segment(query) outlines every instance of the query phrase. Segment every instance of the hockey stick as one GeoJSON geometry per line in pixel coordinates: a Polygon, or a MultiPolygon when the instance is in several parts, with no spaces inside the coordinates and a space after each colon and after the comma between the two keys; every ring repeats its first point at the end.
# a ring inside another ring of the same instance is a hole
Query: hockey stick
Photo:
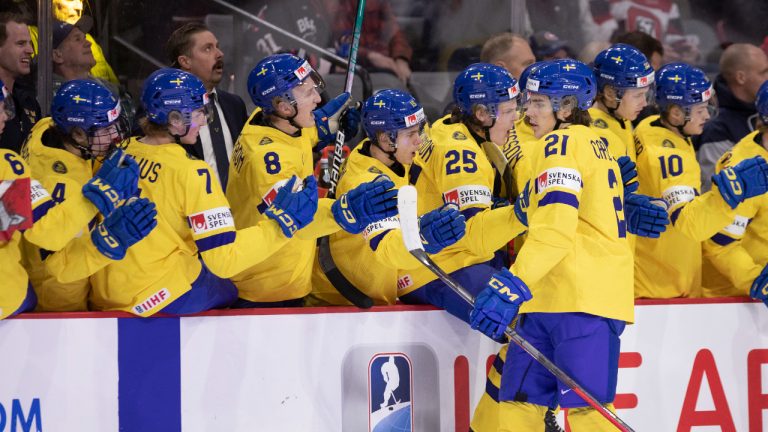
{"type": "MultiPolygon", "coordinates": [[[[331,283],[340,294],[356,306],[363,309],[373,307],[373,300],[351,283],[336,266],[330,250],[329,237],[325,236],[320,239],[318,250],[318,261],[323,272],[331,283]]],[[[354,25],[352,42],[349,53],[345,86],[345,91],[351,94],[360,36],[364,14],[365,0],[358,0],[357,14],[354,25]]],[[[345,139],[345,134],[341,125],[337,131],[333,154],[331,155],[330,172],[330,186],[326,196],[330,198],[336,198],[336,189],[340,175],[340,170],[343,160],[343,150],[345,139]]]]}
{"type": "MultiPolygon", "coordinates": [[[[349,53],[345,85],[345,91],[351,94],[353,83],[355,69],[357,61],[357,56],[364,15],[365,0],[358,0],[357,11],[353,31],[353,37],[349,53]]],[[[327,196],[334,199],[339,179],[341,165],[343,161],[343,148],[345,140],[345,135],[343,128],[339,127],[336,136],[334,151],[332,155],[330,167],[330,185],[327,196]]]]}
{"type": "MultiPolygon", "coordinates": [[[[419,229],[417,213],[417,192],[413,186],[408,185],[400,188],[398,194],[398,209],[402,234],[405,245],[410,253],[450,288],[470,304],[474,305],[474,298],[469,292],[433,262],[423,249],[419,229]]],[[[612,412],[605,407],[575,381],[527,341],[509,327],[505,333],[511,340],[534,358],[560,381],[573,390],[589,404],[622,432],[635,432],[628,425],[612,412]]]]}

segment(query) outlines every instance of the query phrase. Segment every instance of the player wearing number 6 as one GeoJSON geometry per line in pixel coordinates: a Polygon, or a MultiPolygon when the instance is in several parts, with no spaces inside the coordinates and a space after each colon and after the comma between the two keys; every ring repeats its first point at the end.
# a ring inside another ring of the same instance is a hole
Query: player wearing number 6
{"type": "MultiPolygon", "coordinates": [[[[343,93],[319,108],[323,81],[307,61],[290,54],[277,54],[265,58],[256,65],[248,77],[248,92],[257,108],[251,116],[234,147],[227,190],[237,227],[249,227],[260,223],[268,216],[265,211],[273,201],[275,195],[291,177],[312,178],[313,168],[313,148],[330,143],[342,122],[341,117],[346,115],[348,129],[345,136],[351,137],[356,134],[359,120],[359,111],[347,108],[351,101],[349,93],[343,93]]],[[[338,200],[320,199],[314,224],[300,232],[266,262],[252,266],[232,278],[238,289],[239,299],[235,307],[255,307],[300,306],[311,289],[312,266],[315,259],[317,238],[336,232],[343,228],[348,232],[359,233],[371,222],[396,214],[396,191],[389,190],[395,184],[388,180],[375,185],[366,184],[348,192],[346,197],[338,196],[338,200]]]]}
{"type": "Polygon", "coordinates": [[[674,63],[662,67],[656,74],[656,101],[662,114],[644,119],[635,131],[638,177],[640,185],[639,193],[662,197],[667,203],[673,228],[658,239],[638,239],[636,247],[635,274],[635,297],[656,298],[701,297],[702,242],[714,236],[722,229],[732,224],[736,217],[739,204],[748,199],[766,192],[766,174],[768,167],[762,158],[746,160],[713,176],[713,189],[701,195],[700,169],[690,137],[702,134],[704,125],[710,118],[710,109],[714,104],[712,84],[701,70],[683,63],[674,63]]]}

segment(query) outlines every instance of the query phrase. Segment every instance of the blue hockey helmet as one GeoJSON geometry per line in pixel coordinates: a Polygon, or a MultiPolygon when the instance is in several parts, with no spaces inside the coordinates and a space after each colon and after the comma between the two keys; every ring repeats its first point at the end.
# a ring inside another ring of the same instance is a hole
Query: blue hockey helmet
{"type": "Polygon", "coordinates": [[[274,112],[275,108],[275,98],[282,98],[295,105],[295,99],[292,93],[293,88],[304,83],[308,78],[312,80],[312,84],[321,92],[324,85],[323,80],[305,59],[300,58],[292,54],[274,54],[261,60],[250,72],[247,82],[248,92],[254,104],[259,107],[267,114],[274,112]]]}
{"type": "Polygon", "coordinates": [[[690,107],[700,103],[713,102],[714,91],[711,83],[702,70],[684,63],[671,63],[660,68],[656,74],[656,103],[664,112],[671,105],[677,105],[685,109],[686,115],[690,115],[690,107]]]}
{"type": "Polygon", "coordinates": [[[363,128],[368,136],[373,142],[377,142],[377,133],[386,132],[394,146],[399,130],[418,125],[422,128],[426,123],[426,118],[422,107],[413,96],[406,92],[394,89],[385,89],[368,98],[362,106],[362,116],[363,128]]]}
{"type": "Polygon", "coordinates": [[[768,125],[768,81],[765,81],[760,87],[757,93],[755,105],[756,105],[757,111],[764,125],[768,125]]]}
{"type": "Polygon", "coordinates": [[[15,114],[14,104],[9,91],[5,86],[1,79],[0,81],[0,102],[4,102],[4,108],[6,115],[6,121],[12,119],[15,114]]]}
{"type": "Polygon", "coordinates": [[[203,108],[209,122],[211,118],[212,106],[209,102],[209,96],[201,80],[192,74],[178,69],[170,68],[163,68],[154,72],[146,79],[142,92],[142,102],[146,110],[148,119],[155,124],[164,125],[168,124],[169,114],[173,112],[177,112],[182,115],[185,125],[191,125],[192,112],[203,108]]]}
{"type": "Polygon", "coordinates": [[[523,92],[525,91],[527,80],[533,70],[546,62],[540,61],[531,64],[526,67],[521,74],[518,84],[523,92]]]}
{"type": "Polygon", "coordinates": [[[526,92],[545,95],[549,97],[552,105],[553,111],[556,112],[560,110],[563,98],[570,96],[576,97],[578,109],[587,110],[592,106],[596,93],[596,82],[591,69],[581,62],[570,59],[560,59],[546,62],[531,70],[526,83],[526,92]]]}
{"type": "Polygon", "coordinates": [[[654,82],[654,71],[644,54],[635,47],[622,43],[614,45],[599,53],[594,60],[594,72],[598,89],[602,90],[606,85],[610,85],[617,90],[617,98],[621,99],[626,89],[651,87],[654,82]]]}
{"type": "Polygon", "coordinates": [[[117,121],[121,113],[121,106],[118,100],[111,91],[96,81],[79,79],[66,82],[59,89],[54,96],[51,107],[51,116],[56,126],[69,135],[75,127],[82,129],[91,137],[98,130],[108,127],[117,121]]]}
{"type": "Polygon", "coordinates": [[[495,119],[497,114],[499,104],[511,100],[519,100],[520,88],[517,82],[506,69],[499,66],[485,63],[476,63],[469,66],[457,76],[454,83],[453,92],[454,101],[464,115],[472,115],[474,105],[484,105],[488,110],[491,118],[495,119]]]}

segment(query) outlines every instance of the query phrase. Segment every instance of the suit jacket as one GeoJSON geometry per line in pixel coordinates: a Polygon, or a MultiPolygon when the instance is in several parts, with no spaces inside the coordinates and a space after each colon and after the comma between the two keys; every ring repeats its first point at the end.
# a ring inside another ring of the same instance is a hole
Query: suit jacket
{"type": "MultiPolygon", "coordinates": [[[[222,110],[224,118],[223,119],[226,123],[231,135],[233,146],[236,141],[248,118],[248,115],[245,104],[239,96],[222,90],[216,89],[217,98],[222,110]]],[[[204,155],[201,141],[199,137],[193,147],[188,150],[188,153],[202,160],[204,155]]]]}

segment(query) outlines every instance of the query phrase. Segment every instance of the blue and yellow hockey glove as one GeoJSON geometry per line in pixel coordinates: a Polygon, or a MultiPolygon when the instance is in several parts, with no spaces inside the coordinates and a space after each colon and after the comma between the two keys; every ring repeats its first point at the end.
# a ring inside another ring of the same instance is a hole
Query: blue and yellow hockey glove
{"type": "Polygon", "coordinates": [[[264,214],[278,223],[285,236],[291,238],[295,232],[301,229],[311,223],[317,210],[318,204],[317,181],[313,176],[308,176],[304,181],[304,186],[302,190],[293,192],[297,177],[293,176],[278,192],[270,206],[265,210],[264,214]]]}
{"type": "Polygon", "coordinates": [[[624,206],[624,210],[628,231],[639,236],[651,238],[658,238],[661,233],[665,231],[670,222],[668,213],[665,207],[654,204],[654,201],[663,202],[660,200],[653,200],[649,197],[644,195],[632,193],[625,195],[624,206]]]}
{"type": "Polygon", "coordinates": [[[492,276],[485,288],[476,296],[474,307],[470,315],[470,324],[472,328],[480,331],[492,339],[497,341],[502,338],[506,330],[518,314],[519,308],[522,303],[532,298],[530,291],[525,283],[505,268],[492,276]]]}
{"type": "Polygon", "coordinates": [[[370,224],[389,217],[397,216],[397,189],[394,189],[394,183],[384,175],[380,175],[374,181],[361,184],[338,198],[331,207],[332,213],[337,223],[346,231],[353,234],[357,234],[361,232],[370,224]]]}
{"type": "Polygon", "coordinates": [[[430,254],[435,254],[458,241],[464,236],[466,227],[466,219],[460,212],[455,204],[448,203],[423,215],[419,220],[419,226],[422,243],[426,252],[430,254]]]}
{"type": "MultiPolygon", "coordinates": [[[[351,97],[350,93],[344,92],[321,107],[313,111],[313,114],[318,132],[319,140],[320,144],[328,145],[335,143],[335,136],[342,122],[341,118],[351,103],[351,97]]],[[[345,138],[348,139],[356,135],[361,113],[357,112],[357,117],[352,113],[351,122],[348,114],[346,121],[347,124],[344,130],[346,135],[345,138]],[[348,133],[348,128],[351,132],[352,127],[354,127],[354,133],[348,133]]],[[[357,111],[353,109],[349,111],[357,111]]]]}
{"type": "Polygon", "coordinates": [[[719,191],[725,202],[733,209],[746,199],[761,195],[768,192],[768,164],[760,155],[750,159],[746,159],[742,161],[735,166],[725,168],[718,173],[712,176],[712,182],[717,185],[719,191]]]}
{"type": "Polygon", "coordinates": [[[148,235],[157,226],[157,213],[155,204],[145,198],[134,198],[115,210],[102,222],[95,227],[91,233],[91,239],[96,248],[105,256],[114,260],[121,260],[125,256],[127,249],[148,235]]]}
{"type": "Polygon", "coordinates": [[[750,292],[750,296],[755,299],[762,300],[768,307],[768,265],[762,271],[759,276],[755,279],[751,287],[750,292]]]}
{"type": "Polygon", "coordinates": [[[82,188],[83,195],[94,204],[102,215],[109,216],[120,202],[137,195],[138,191],[139,168],[133,157],[125,157],[122,164],[118,166],[123,154],[123,149],[117,149],[106,159],[99,170],[82,188]]]}
{"type": "Polygon", "coordinates": [[[625,195],[636,192],[639,187],[639,183],[637,179],[638,174],[636,167],[636,163],[632,161],[630,157],[625,155],[618,158],[617,162],[619,166],[622,179],[622,183],[624,187],[624,193],[625,195]]]}

